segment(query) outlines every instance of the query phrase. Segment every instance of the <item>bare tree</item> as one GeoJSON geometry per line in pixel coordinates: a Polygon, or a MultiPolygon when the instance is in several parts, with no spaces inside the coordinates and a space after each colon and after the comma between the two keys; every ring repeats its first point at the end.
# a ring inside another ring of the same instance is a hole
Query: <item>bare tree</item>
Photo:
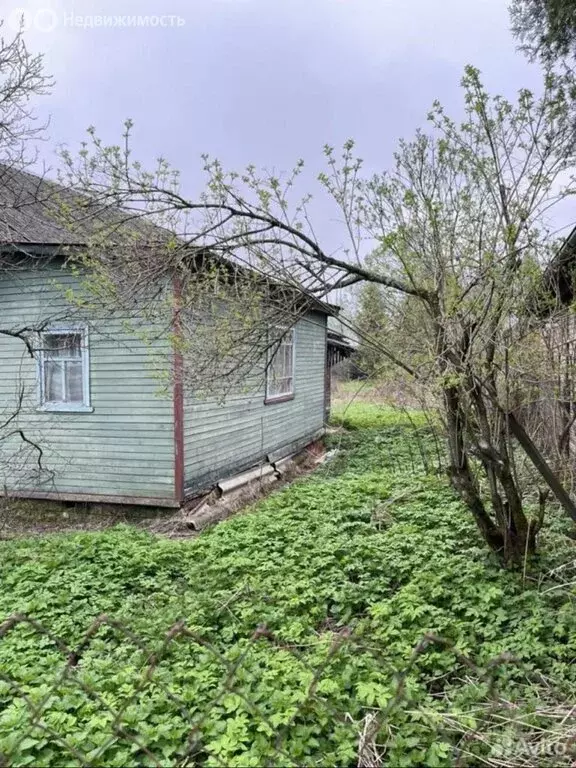
{"type": "Polygon", "coordinates": [[[23,27],[10,38],[2,36],[3,23],[0,19],[0,161],[3,165],[23,167],[34,159],[34,143],[42,138],[47,127],[46,123],[39,123],[34,108],[34,98],[49,93],[53,81],[44,73],[42,56],[32,54],[27,48],[23,34],[23,27]]]}
{"type": "MultiPolygon", "coordinates": [[[[3,25],[0,19],[0,278],[16,269],[19,261],[26,257],[25,253],[18,249],[19,234],[15,225],[15,212],[38,202],[29,195],[22,197],[12,183],[15,172],[21,172],[36,160],[36,142],[43,138],[46,124],[38,121],[34,108],[34,99],[49,92],[52,82],[43,70],[42,56],[32,54],[26,47],[22,29],[9,38],[2,35],[3,25]]],[[[25,392],[23,383],[16,382],[15,399],[7,411],[0,413],[0,453],[3,462],[13,463],[19,460],[18,454],[33,452],[37,465],[42,467],[43,449],[31,439],[19,425],[18,418],[23,405],[25,392]]],[[[0,336],[8,337],[21,343],[23,354],[33,356],[33,335],[38,329],[23,325],[7,328],[0,317],[0,336]]]]}

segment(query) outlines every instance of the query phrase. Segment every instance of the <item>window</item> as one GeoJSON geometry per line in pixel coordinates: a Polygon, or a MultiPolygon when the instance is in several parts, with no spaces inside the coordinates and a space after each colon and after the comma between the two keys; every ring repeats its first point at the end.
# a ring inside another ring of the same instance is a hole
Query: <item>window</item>
{"type": "Polygon", "coordinates": [[[87,330],[82,328],[52,329],[42,333],[40,337],[39,364],[40,392],[40,405],[43,410],[90,411],[89,386],[89,366],[87,330]]]}
{"type": "Polygon", "coordinates": [[[294,393],[294,328],[284,332],[270,361],[267,370],[266,393],[266,402],[284,399],[290,399],[294,393]]]}

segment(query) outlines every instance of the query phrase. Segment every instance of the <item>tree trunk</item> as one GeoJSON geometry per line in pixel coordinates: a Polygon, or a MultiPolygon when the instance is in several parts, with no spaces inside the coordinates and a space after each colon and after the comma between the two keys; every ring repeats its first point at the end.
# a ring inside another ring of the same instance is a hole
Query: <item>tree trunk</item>
{"type": "Polygon", "coordinates": [[[564,487],[524,429],[517,420],[514,415],[510,413],[507,416],[511,431],[518,441],[557,499],[569,516],[576,522],[576,505],[564,487]]]}
{"type": "MultiPolygon", "coordinates": [[[[443,324],[439,304],[432,302],[431,306],[436,324],[436,348],[439,371],[444,381],[443,396],[450,461],[448,472],[452,486],[470,510],[479,529],[488,545],[504,563],[520,564],[527,555],[533,554],[535,546],[535,535],[523,510],[522,503],[511,468],[510,458],[506,442],[505,421],[492,427],[482,388],[469,367],[468,358],[472,328],[466,327],[459,344],[449,344],[443,324]],[[493,516],[485,507],[470,456],[468,444],[475,448],[489,484],[493,509],[493,516]]],[[[493,352],[487,355],[489,368],[493,368],[493,352]]]]}
{"type": "Polygon", "coordinates": [[[447,424],[450,460],[449,475],[452,486],[470,510],[483,537],[491,549],[505,564],[521,565],[525,558],[535,554],[537,526],[531,523],[525,513],[512,471],[504,433],[496,445],[491,437],[486,406],[481,392],[477,391],[473,398],[473,408],[477,421],[470,412],[462,407],[462,394],[457,386],[451,386],[444,389],[444,404],[447,424]],[[481,464],[487,478],[490,489],[495,521],[485,507],[471,466],[465,438],[465,427],[471,435],[471,442],[477,446],[481,464]]]}
{"type": "Polygon", "coordinates": [[[480,496],[479,490],[471,469],[465,446],[464,431],[464,423],[458,388],[454,386],[450,386],[444,389],[444,402],[448,435],[450,463],[448,474],[453,487],[470,510],[485,540],[494,552],[501,553],[504,549],[504,540],[501,533],[487,512],[480,496]]]}

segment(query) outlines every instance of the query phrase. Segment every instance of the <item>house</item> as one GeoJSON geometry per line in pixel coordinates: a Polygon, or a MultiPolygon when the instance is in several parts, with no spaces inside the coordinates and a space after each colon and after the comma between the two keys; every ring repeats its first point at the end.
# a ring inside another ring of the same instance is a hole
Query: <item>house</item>
{"type": "Polygon", "coordinates": [[[576,293],[576,227],[574,227],[569,234],[551,261],[544,273],[542,286],[543,292],[536,297],[541,301],[533,307],[540,316],[550,314],[554,307],[566,307],[573,303],[576,293]]]}
{"type": "Polygon", "coordinates": [[[574,471],[576,452],[576,319],[574,311],[574,303],[576,296],[576,226],[569,234],[544,269],[542,274],[528,295],[526,302],[526,320],[520,340],[523,359],[530,361],[524,370],[518,369],[515,373],[516,392],[512,391],[512,402],[516,416],[540,449],[559,472],[574,471]]]}
{"type": "MultiPolygon", "coordinates": [[[[326,421],[330,415],[332,395],[333,381],[335,376],[342,376],[342,362],[349,361],[356,351],[356,345],[354,340],[344,334],[342,328],[331,327],[330,321],[335,321],[334,315],[328,318],[327,337],[327,358],[325,392],[325,403],[326,421]]],[[[350,373],[346,370],[345,374],[346,376],[350,373]]]]}
{"type": "MultiPolygon", "coordinates": [[[[288,329],[267,363],[265,378],[257,389],[232,391],[223,401],[194,394],[181,376],[160,377],[150,361],[164,356],[176,372],[183,367],[182,354],[173,343],[173,318],[167,315],[166,332],[144,338],[124,316],[99,314],[91,305],[79,304],[74,298],[84,277],[74,267],[74,254],[81,251],[89,234],[90,216],[71,228],[60,221],[61,202],[74,193],[28,173],[0,167],[0,483],[5,493],[16,497],[179,507],[185,499],[213,486],[218,480],[300,450],[323,434],[326,402],[327,318],[338,309],[311,298],[292,328],[288,329]]],[[[147,319],[141,314],[139,327],[146,327],[147,319]]]]}

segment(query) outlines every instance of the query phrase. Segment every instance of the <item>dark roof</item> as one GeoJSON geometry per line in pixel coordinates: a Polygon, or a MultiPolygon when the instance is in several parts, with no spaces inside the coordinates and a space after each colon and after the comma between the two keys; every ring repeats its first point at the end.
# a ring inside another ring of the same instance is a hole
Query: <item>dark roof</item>
{"type": "Polygon", "coordinates": [[[545,270],[544,277],[545,288],[556,300],[559,304],[564,306],[570,304],[574,301],[576,290],[576,226],[570,233],[559,250],[545,270]]]}
{"type": "Polygon", "coordinates": [[[157,240],[166,237],[166,231],[117,207],[103,206],[86,195],[81,194],[53,181],[19,169],[0,164],[0,245],[20,246],[70,246],[87,244],[91,237],[105,229],[110,232],[124,228],[144,234],[157,240]]]}
{"type": "Polygon", "coordinates": [[[332,330],[328,330],[327,335],[327,342],[328,346],[339,351],[344,357],[348,357],[355,352],[355,347],[350,339],[347,338],[342,334],[332,330]]]}
{"type": "Polygon", "coordinates": [[[73,235],[57,222],[58,201],[57,196],[58,188],[46,180],[6,166],[0,166],[0,244],[37,244],[60,245],[74,242],[73,235]]]}
{"type": "Polygon", "coordinates": [[[576,298],[576,226],[570,233],[544,270],[540,281],[534,290],[532,290],[527,299],[526,308],[530,314],[539,319],[547,318],[560,308],[568,306],[573,303],[576,298]]]}
{"type": "MultiPolygon", "coordinates": [[[[112,243],[122,239],[123,235],[138,235],[138,247],[157,246],[164,244],[174,235],[166,229],[152,223],[144,217],[114,206],[104,206],[87,196],[46,178],[25,171],[0,164],[0,249],[8,247],[25,250],[34,246],[45,250],[86,246],[92,237],[105,234],[106,241],[112,243]]],[[[215,255],[205,248],[190,249],[190,256],[196,269],[202,269],[207,260],[212,264],[216,261],[233,271],[250,272],[249,268],[215,255]]],[[[338,315],[339,307],[323,301],[293,285],[290,289],[293,295],[305,298],[311,308],[329,315],[338,315]]],[[[261,275],[262,279],[280,289],[281,283],[261,275]]],[[[183,248],[189,249],[184,241],[183,248]]]]}

